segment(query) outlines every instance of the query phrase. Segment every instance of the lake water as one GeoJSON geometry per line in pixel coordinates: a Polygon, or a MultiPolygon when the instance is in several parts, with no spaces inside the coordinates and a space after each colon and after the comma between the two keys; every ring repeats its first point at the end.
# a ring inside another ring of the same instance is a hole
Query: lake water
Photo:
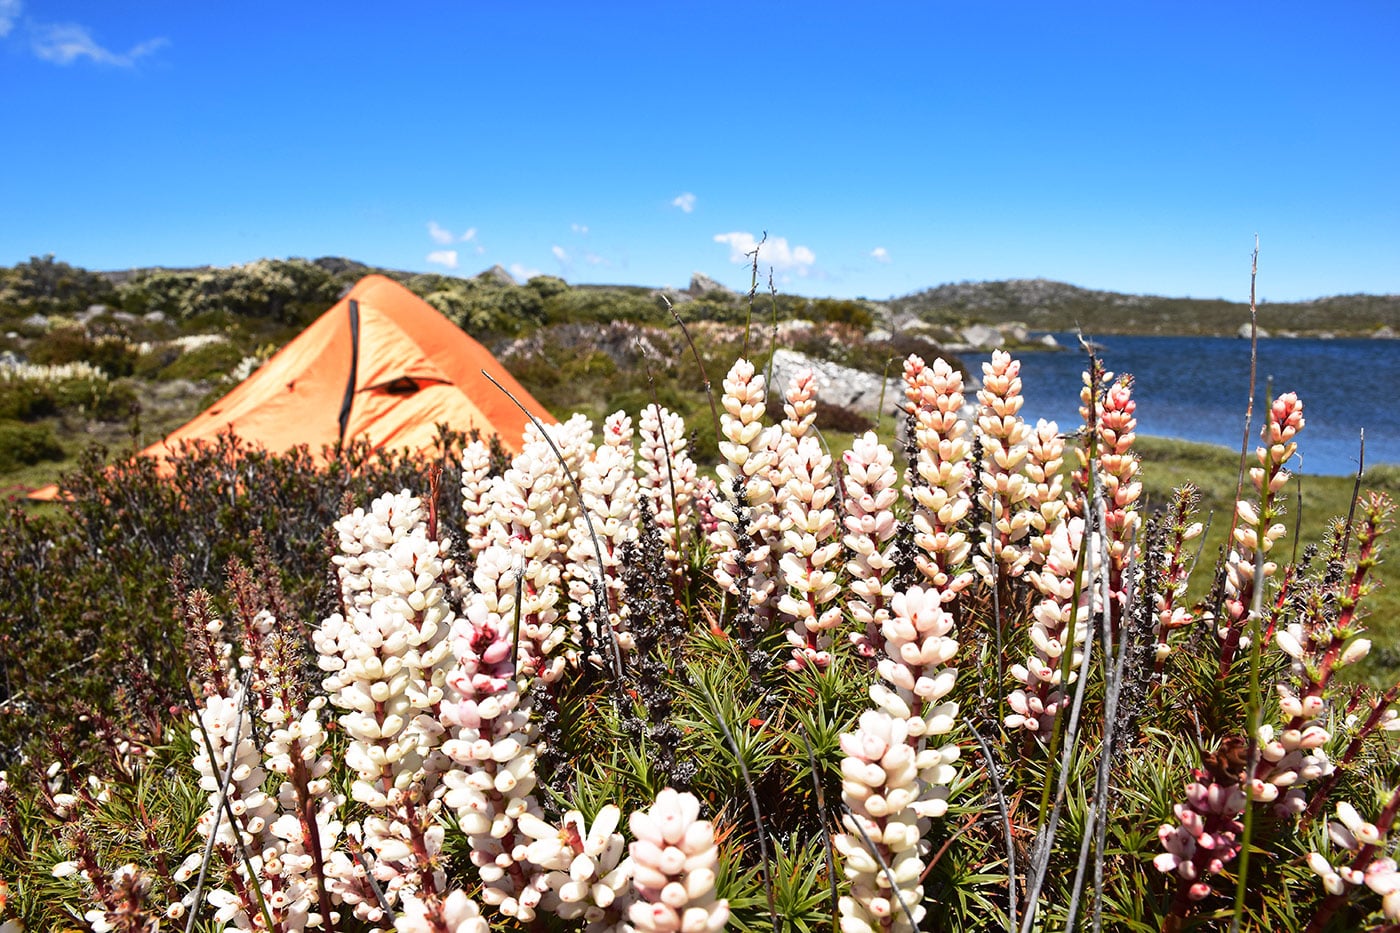
{"type": "MultiPolygon", "coordinates": [[[[1259,343],[1258,390],[1251,448],[1256,444],[1267,380],[1271,376],[1273,395],[1295,390],[1303,401],[1306,426],[1298,438],[1302,462],[1295,469],[1317,475],[1339,475],[1355,472],[1360,431],[1365,428],[1367,466],[1400,463],[1400,342],[1385,340],[1260,339],[1259,343]]],[[[1107,370],[1134,375],[1139,433],[1222,445],[1239,450],[1249,386],[1249,340],[1231,338],[1144,336],[1109,336],[1097,338],[1107,370]]],[[[1064,351],[1021,355],[1026,419],[1053,419],[1066,431],[1079,424],[1078,397],[1085,360],[1081,351],[1064,351]]],[[[962,354],[965,361],[978,373],[988,354],[962,354]]],[[[1056,339],[1066,348],[1079,346],[1073,334],[1055,333],[1056,339]]]]}

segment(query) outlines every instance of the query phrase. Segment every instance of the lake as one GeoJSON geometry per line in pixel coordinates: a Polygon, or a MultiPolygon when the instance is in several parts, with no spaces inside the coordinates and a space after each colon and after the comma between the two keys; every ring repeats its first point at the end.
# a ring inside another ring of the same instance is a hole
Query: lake
{"type": "MultiPolygon", "coordinates": [[[[1303,399],[1306,425],[1298,437],[1301,460],[1292,465],[1297,471],[1320,475],[1340,475],[1355,472],[1360,432],[1365,429],[1367,466],[1400,463],[1400,343],[1391,340],[1270,338],[1259,340],[1258,391],[1251,448],[1256,444],[1268,378],[1274,395],[1293,390],[1303,399]]],[[[1107,336],[1095,338],[1108,371],[1133,374],[1139,433],[1210,443],[1239,449],[1248,394],[1250,341],[1224,337],[1107,336]]],[[[1025,402],[1023,414],[1031,422],[1040,417],[1057,421],[1063,431],[1079,425],[1078,396],[1085,360],[1081,351],[1024,353],[1021,357],[1025,402]]],[[[962,357],[977,373],[990,354],[966,353],[962,357]]],[[[1073,333],[1053,334],[1067,348],[1078,347],[1073,333]]]]}

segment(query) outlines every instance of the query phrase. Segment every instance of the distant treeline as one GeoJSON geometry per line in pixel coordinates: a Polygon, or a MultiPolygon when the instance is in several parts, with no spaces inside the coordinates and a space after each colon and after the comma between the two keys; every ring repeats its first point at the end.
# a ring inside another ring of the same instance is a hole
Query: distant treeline
{"type": "MultiPolygon", "coordinates": [[[[685,291],[621,285],[570,285],[558,277],[540,275],[521,285],[499,266],[471,277],[383,269],[344,258],[261,260],[243,265],[181,269],[152,268],[99,273],[56,260],[50,254],[0,270],[0,324],[30,316],[75,313],[96,305],[139,316],[159,311],[172,321],[216,327],[244,317],[292,325],[308,324],[364,275],[377,272],[400,282],[472,334],[489,337],[518,336],[549,324],[623,321],[644,324],[668,324],[667,300],[682,308],[685,319],[738,323],[751,317],[757,323],[798,318],[864,327],[918,319],[937,327],[1021,322],[1036,330],[1083,330],[1088,333],[1235,334],[1249,319],[1248,304],[1217,299],[1170,298],[1097,291],[1040,279],[948,284],[888,300],[809,298],[761,291],[753,296],[735,293],[699,275],[685,291]]],[[[1357,294],[1259,306],[1259,325],[1272,334],[1360,336],[1392,336],[1400,331],[1400,295],[1357,294]]]]}
{"type": "MultiPolygon", "coordinates": [[[[661,324],[671,320],[665,302],[684,304],[686,318],[729,322],[742,321],[750,312],[750,298],[718,287],[670,293],[638,286],[571,286],[555,276],[536,276],[522,286],[499,266],[471,278],[377,268],[343,258],[261,260],[243,265],[189,269],[154,268],[100,273],[58,261],[50,255],[0,269],[0,320],[15,320],[34,314],[73,314],[101,304],[111,311],[143,316],[156,311],[175,321],[217,326],[239,318],[261,318],[288,324],[305,324],[324,311],[363,276],[377,272],[400,282],[466,330],[477,335],[514,336],[548,324],[624,321],[661,324]]],[[[798,317],[870,327],[874,319],[870,302],[762,294],[752,300],[754,316],[761,321],[798,317]]]]}
{"type": "MultiPolygon", "coordinates": [[[[1232,335],[1249,322],[1249,303],[1216,299],[1173,298],[1089,290],[1062,283],[1038,279],[949,284],[890,300],[889,306],[897,315],[912,315],[934,325],[972,321],[994,324],[1018,320],[1037,330],[1071,331],[1079,329],[1092,334],[1165,334],[1232,335]]],[[[1395,336],[1400,330],[1400,295],[1353,294],[1302,302],[1258,303],[1258,325],[1271,334],[1358,336],[1395,336]]]]}

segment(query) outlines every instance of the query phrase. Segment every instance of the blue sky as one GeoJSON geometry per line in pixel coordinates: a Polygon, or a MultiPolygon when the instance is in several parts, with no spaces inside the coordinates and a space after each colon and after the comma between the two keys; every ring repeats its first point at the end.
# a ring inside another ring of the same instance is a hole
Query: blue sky
{"type": "Polygon", "coordinates": [[[787,293],[883,298],[950,281],[1044,276],[1088,287],[1172,295],[1247,298],[1249,249],[1260,234],[1260,296],[1274,301],[1400,289],[1400,5],[1389,3],[622,3],[316,3],[0,0],[0,265],[47,253],[89,268],[237,263],[264,257],[341,255],[388,267],[473,274],[494,264],[581,281],[684,286],[697,269],[735,288],[748,286],[745,250],[767,231],[761,264],[787,293]]]}

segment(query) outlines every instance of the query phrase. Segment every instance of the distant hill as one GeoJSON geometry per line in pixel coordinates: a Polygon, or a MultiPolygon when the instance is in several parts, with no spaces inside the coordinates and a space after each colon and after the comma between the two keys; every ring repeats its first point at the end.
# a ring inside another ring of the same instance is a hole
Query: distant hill
{"type": "MultiPolygon", "coordinates": [[[[1034,330],[1072,330],[1080,326],[1086,333],[1193,334],[1234,335],[1249,319],[1248,304],[1217,299],[1172,298],[1091,290],[1042,279],[946,284],[891,300],[888,305],[896,320],[916,318],[935,324],[1024,322],[1034,330]]],[[[1400,331],[1400,295],[1370,295],[1358,294],[1323,298],[1305,302],[1269,302],[1258,304],[1258,325],[1270,334],[1358,336],[1393,336],[1400,331]]]]}
{"type": "MultiPolygon", "coordinates": [[[[94,272],[46,256],[0,270],[0,326],[36,314],[73,314],[96,305],[135,315],[158,311],[186,322],[209,313],[235,318],[272,318],[288,324],[309,322],[362,276],[375,271],[396,279],[473,333],[511,335],[549,323],[630,321],[664,324],[672,320],[660,296],[683,308],[687,320],[745,321],[750,313],[750,301],[698,272],[687,289],[658,289],[641,285],[572,285],[550,275],[519,283],[499,265],[472,277],[387,269],[344,258],[268,259],[233,267],[149,268],[94,272]]],[[[780,295],[755,301],[752,309],[766,320],[776,304],[777,318],[840,321],[863,327],[897,328],[917,320],[954,333],[968,325],[1022,323],[1032,330],[1082,330],[1096,334],[1236,334],[1249,322],[1248,304],[1217,299],[1175,298],[1091,290],[1042,278],[941,285],[884,302],[780,295]]],[[[1268,335],[1395,337],[1400,331],[1400,295],[1357,294],[1286,303],[1260,303],[1258,323],[1268,335]]]]}

